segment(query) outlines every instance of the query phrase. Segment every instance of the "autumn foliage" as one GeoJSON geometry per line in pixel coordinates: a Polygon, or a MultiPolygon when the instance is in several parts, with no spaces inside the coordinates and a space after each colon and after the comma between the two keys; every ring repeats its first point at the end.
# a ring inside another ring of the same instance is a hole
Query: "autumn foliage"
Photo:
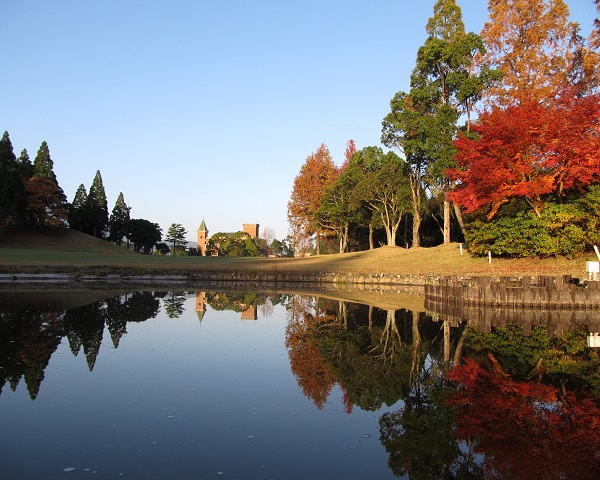
{"type": "Polygon", "coordinates": [[[531,101],[504,108],[495,107],[481,115],[479,124],[472,127],[478,138],[472,138],[462,135],[456,141],[458,167],[447,171],[448,175],[459,184],[449,197],[470,213],[484,207],[488,209],[488,218],[492,218],[503,204],[514,198],[522,198],[528,203],[538,216],[548,196],[553,196],[555,200],[560,200],[568,189],[580,190],[600,180],[600,96],[596,94],[583,97],[578,97],[571,93],[567,93],[546,103],[531,101]]]}
{"type": "Polygon", "coordinates": [[[318,208],[320,204],[322,196],[326,188],[335,180],[337,173],[335,165],[325,144],[321,144],[315,153],[308,156],[306,160],[294,182],[293,189],[290,200],[288,204],[288,216],[291,222],[304,223],[308,225],[307,231],[314,230],[315,225],[312,217],[318,208]]]}
{"type": "Polygon", "coordinates": [[[600,399],[579,399],[575,394],[539,383],[515,381],[497,368],[492,371],[484,370],[475,360],[465,359],[464,363],[448,372],[449,379],[457,383],[460,388],[448,401],[456,408],[458,425],[455,431],[456,436],[472,445],[475,451],[485,456],[483,466],[487,478],[529,479],[533,478],[556,479],[594,479],[600,457],[600,399]]]}

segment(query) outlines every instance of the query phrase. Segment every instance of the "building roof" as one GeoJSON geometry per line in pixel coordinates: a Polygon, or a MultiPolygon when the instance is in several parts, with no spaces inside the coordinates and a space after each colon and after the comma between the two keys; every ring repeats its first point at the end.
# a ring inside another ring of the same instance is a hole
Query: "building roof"
{"type": "Polygon", "coordinates": [[[208,230],[205,223],[204,219],[203,219],[198,229],[198,231],[201,231],[208,232],[208,230]]]}

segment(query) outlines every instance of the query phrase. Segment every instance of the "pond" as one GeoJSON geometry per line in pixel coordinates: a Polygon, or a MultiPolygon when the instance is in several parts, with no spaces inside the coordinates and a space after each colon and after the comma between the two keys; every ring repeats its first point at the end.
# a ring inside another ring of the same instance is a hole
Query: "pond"
{"type": "Polygon", "coordinates": [[[42,478],[236,479],[537,478],[594,479],[600,457],[600,356],[588,344],[589,329],[584,325],[555,328],[514,323],[480,329],[475,322],[444,319],[411,303],[410,308],[378,308],[376,296],[368,304],[298,293],[247,291],[77,291],[0,291],[0,443],[3,479],[42,478]]]}

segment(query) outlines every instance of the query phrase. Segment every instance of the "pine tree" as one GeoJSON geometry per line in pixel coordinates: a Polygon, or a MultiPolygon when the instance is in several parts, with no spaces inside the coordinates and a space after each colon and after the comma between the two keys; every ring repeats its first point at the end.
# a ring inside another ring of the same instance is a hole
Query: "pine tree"
{"type": "Polygon", "coordinates": [[[94,178],[88,194],[86,206],[86,215],[89,226],[89,231],[85,232],[99,238],[103,238],[108,225],[109,218],[107,201],[100,171],[98,170],[94,178]]]}
{"type": "Polygon", "coordinates": [[[173,245],[172,254],[176,255],[180,254],[185,251],[185,247],[187,243],[185,236],[187,232],[181,224],[176,224],[174,223],[170,225],[165,238],[165,242],[172,243],[173,245]]]}
{"type": "Polygon", "coordinates": [[[120,246],[127,233],[128,225],[130,218],[130,212],[131,208],[125,203],[123,193],[120,192],[109,219],[109,235],[108,239],[120,246]]]}
{"type": "Polygon", "coordinates": [[[0,232],[12,226],[22,222],[24,215],[26,202],[25,195],[24,186],[20,176],[19,166],[15,157],[12,144],[10,140],[8,132],[5,131],[0,141],[0,232]]]}
{"type": "Polygon", "coordinates": [[[24,181],[32,177],[35,173],[35,168],[32,163],[29,157],[27,150],[23,149],[20,156],[17,161],[18,165],[19,165],[20,175],[23,180],[24,181]]]}
{"type": "Polygon", "coordinates": [[[37,153],[34,163],[35,175],[40,177],[47,178],[57,183],[57,179],[55,174],[53,170],[53,162],[50,156],[49,148],[47,142],[43,141],[37,153]]]}
{"type": "Polygon", "coordinates": [[[81,183],[77,190],[73,201],[69,207],[69,215],[68,219],[70,228],[82,232],[86,231],[85,227],[87,198],[88,197],[86,189],[84,185],[81,183]]]}

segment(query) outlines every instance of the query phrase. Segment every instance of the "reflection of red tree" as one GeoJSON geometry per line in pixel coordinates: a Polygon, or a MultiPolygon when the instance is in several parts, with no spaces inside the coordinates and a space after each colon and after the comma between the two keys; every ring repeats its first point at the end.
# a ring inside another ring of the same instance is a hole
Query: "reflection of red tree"
{"type": "Polygon", "coordinates": [[[514,381],[501,371],[488,372],[473,360],[467,359],[464,364],[456,367],[448,373],[449,378],[463,387],[450,398],[449,402],[457,407],[457,437],[467,440],[474,438],[476,451],[485,455],[484,468],[490,477],[518,479],[587,479],[596,478],[600,453],[600,399],[580,399],[570,392],[561,393],[554,387],[535,383],[514,381]]]}

